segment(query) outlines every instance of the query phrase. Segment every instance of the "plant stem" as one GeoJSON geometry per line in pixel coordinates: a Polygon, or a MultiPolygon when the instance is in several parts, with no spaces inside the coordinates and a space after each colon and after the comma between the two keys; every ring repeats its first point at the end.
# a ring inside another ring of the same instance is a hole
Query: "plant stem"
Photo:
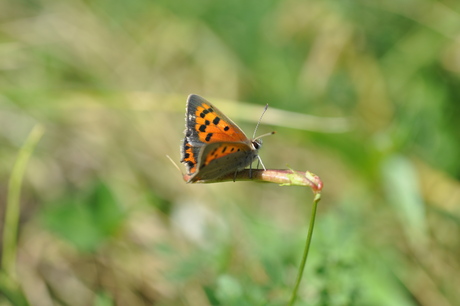
{"type": "Polygon", "coordinates": [[[297,297],[298,288],[299,288],[302,278],[309,251],[315,222],[317,207],[318,203],[321,198],[321,193],[316,193],[313,203],[308,233],[305,245],[303,256],[299,267],[298,274],[295,286],[293,290],[291,298],[288,305],[290,306],[294,305],[294,303],[297,297]]]}
{"type": "Polygon", "coordinates": [[[217,183],[234,181],[244,181],[263,182],[279,184],[282,186],[296,186],[311,187],[314,193],[319,193],[323,187],[323,183],[317,175],[308,171],[297,171],[290,169],[269,169],[265,170],[255,169],[249,170],[248,168],[235,173],[230,173],[220,177],[212,179],[208,179],[202,180],[198,179],[194,180],[193,176],[187,175],[183,175],[183,179],[187,182],[196,183],[217,183]]]}
{"type": "Polygon", "coordinates": [[[38,123],[32,130],[18,154],[18,156],[14,164],[8,186],[8,194],[6,206],[4,227],[3,230],[3,249],[1,267],[2,272],[14,280],[16,276],[16,259],[17,237],[18,227],[20,212],[20,195],[21,187],[26,167],[29,159],[37,143],[40,139],[44,132],[44,128],[38,123]]]}

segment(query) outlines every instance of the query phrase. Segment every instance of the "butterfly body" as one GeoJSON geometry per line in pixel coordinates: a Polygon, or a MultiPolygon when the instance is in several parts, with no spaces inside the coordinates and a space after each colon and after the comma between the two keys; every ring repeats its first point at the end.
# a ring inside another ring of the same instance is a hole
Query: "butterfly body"
{"type": "Polygon", "coordinates": [[[209,102],[203,98],[197,95],[190,95],[187,100],[186,115],[186,124],[185,137],[181,148],[182,158],[181,162],[185,164],[188,172],[186,177],[188,183],[216,179],[230,173],[235,173],[243,169],[252,163],[258,156],[258,151],[262,145],[261,139],[250,140],[236,124],[209,102]]]}

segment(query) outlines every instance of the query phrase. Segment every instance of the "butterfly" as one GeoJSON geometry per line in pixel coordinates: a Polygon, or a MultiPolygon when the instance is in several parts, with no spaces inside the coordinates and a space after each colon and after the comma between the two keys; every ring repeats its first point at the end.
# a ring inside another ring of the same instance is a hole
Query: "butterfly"
{"type": "Polygon", "coordinates": [[[269,134],[263,135],[251,140],[244,133],[235,123],[209,102],[200,96],[192,94],[187,98],[186,113],[186,122],[185,137],[181,149],[182,158],[181,162],[185,164],[188,173],[184,177],[188,183],[217,179],[230,173],[236,173],[251,164],[257,157],[265,170],[265,168],[258,155],[258,152],[262,145],[261,137],[269,134]]]}

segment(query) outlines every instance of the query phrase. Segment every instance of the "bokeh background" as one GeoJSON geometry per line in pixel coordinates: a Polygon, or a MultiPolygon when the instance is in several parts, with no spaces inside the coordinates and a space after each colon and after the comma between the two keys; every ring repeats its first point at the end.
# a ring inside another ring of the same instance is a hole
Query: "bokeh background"
{"type": "MultiPolygon", "coordinates": [[[[321,0],[147,1],[20,0],[0,2],[0,225],[2,229],[12,165],[32,128],[39,123],[46,129],[27,166],[21,193],[21,217],[18,237],[17,264],[18,280],[31,305],[285,305],[291,294],[306,237],[313,196],[308,188],[242,182],[201,185],[186,184],[166,154],[179,163],[186,98],[190,93],[203,95],[251,135],[266,102],[270,105],[257,134],[276,130],[278,134],[265,138],[261,156],[267,168],[312,171],[322,178],[324,185],[310,255],[296,305],[460,305],[460,81],[460,2],[454,0],[356,1],[321,0]]],[[[10,304],[0,292],[0,305],[10,304]]]]}

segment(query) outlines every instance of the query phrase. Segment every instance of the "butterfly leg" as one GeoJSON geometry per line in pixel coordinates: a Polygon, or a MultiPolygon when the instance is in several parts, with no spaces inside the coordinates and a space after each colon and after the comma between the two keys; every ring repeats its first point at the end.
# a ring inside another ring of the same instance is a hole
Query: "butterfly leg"
{"type": "Polygon", "coordinates": [[[266,169],[259,155],[257,155],[258,160],[262,166],[264,170],[265,172],[266,170],[266,169]]]}
{"type": "Polygon", "coordinates": [[[235,171],[233,181],[234,183],[236,180],[236,178],[238,171],[235,171]]]}

